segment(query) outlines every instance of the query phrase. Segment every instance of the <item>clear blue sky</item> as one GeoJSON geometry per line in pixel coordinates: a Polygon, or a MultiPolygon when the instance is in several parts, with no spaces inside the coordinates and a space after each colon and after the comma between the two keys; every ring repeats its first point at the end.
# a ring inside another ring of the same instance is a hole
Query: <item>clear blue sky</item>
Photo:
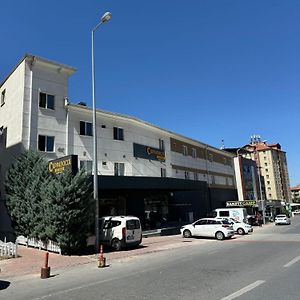
{"type": "Polygon", "coordinates": [[[188,0],[143,0],[90,0],[86,1],[62,0],[43,1],[31,0],[12,0],[1,3],[0,33],[1,41],[0,80],[5,77],[25,53],[30,53],[76,67],[78,71],[71,77],[69,95],[72,102],[85,101],[91,107],[91,30],[105,11],[111,11],[113,16],[110,22],[100,27],[95,34],[96,83],[98,108],[134,116],[159,126],[219,148],[223,139],[226,147],[238,147],[248,143],[251,135],[258,134],[269,143],[280,143],[287,155],[291,185],[300,184],[300,165],[299,160],[300,138],[299,134],[300,90],[300,0],[294,0],[188,0]]]}

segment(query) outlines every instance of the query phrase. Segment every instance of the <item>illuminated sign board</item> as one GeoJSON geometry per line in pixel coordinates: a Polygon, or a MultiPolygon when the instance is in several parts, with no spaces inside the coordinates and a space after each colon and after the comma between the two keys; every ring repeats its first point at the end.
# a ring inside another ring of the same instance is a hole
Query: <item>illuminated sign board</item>
{"type": "Polygon", "coordinates": [[[151,160],[155,160],[164,162],[165,160],[165,154],[164,150],[144,145],[134,143],[133,146],[133,153],[134,157],[139,158],[141,158],[151,160]]]}
{"type": "Polygon", "coordinates": [[[57,174],[65,172],[67,170],[72,170],[70,171],[74,174],[76,174],[78,170],[78,156],[76,155],[70,155],[57,159],[53,160],[48,162],[48,168],[49,172],[57,174]]]}
{"type": "Polygon", "coordinates": [[[244,207],[248,206],[252,207],[257,205],[257,202],[254,200],[246,200],[242,201],[227,201],[226,203],[226,207],[244,207]]]}

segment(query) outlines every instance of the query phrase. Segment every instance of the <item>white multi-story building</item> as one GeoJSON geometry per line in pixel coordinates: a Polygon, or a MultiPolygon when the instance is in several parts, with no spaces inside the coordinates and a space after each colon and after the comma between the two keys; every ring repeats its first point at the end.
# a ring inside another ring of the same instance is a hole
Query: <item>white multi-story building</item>
{"type": "MultiPolygon", "coordinates": [[[[232,154],[161,128],[130,116],[97,110],[98,171],[99,189],[103,213],[134,213],[143,217],[145,213],[154,212],[161,217],[167,217],[171,220],[182,219],[190,219],[206,214],[215,207],[224,205],[225,201],[237,199],[232,154]]],[[[78,165],[92,174],[93,144],[93,136],[92,110],[83,103],[73,104],[68,100],[68,79],[76,70],[72,67],[32,55],[25,55],[0,85],[0,183],[1,199],[4,198],[4,182],[5,174],[15,159],[25,150],[31,148],[46,154],[48,161],[69,155],[78,155],[78,165]]],[[[0,231],[5,226],[0,222],[0,231]]],[[[2,204],[0,213],[4,211],[2,204]]]]}

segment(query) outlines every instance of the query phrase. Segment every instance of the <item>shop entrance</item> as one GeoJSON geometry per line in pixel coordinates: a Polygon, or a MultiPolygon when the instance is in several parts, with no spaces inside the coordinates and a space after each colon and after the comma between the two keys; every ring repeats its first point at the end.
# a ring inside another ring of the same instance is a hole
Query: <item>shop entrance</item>
{"type": "Polygon", "coordinates": [[[154,229],[161,228],[167,223],[169,216],[168,200],[168,196],[166,195],[156,195],[154,196],[149,196],[144,198],[145,218],[145,230],[149,230],[154,229]]]}

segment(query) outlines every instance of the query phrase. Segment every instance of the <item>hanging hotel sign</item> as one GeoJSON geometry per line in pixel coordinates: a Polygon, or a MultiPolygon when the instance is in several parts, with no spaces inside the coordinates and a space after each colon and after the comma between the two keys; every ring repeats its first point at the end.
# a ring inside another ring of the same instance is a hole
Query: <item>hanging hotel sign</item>
{"type": "Polygon", "coordinates": [[[139,158],[141,158],[151,160],[156,160],[164,162],[165,160],[165,154],[164,150],[144,145],[133,143],[133,153],[134,157],[139,158]]]}
{"type": "Polygon", "coordinates": [[[256,200],[245,200],[243,201],[226,201],[226,207],[244,207],[248,206],[252,207],[257,205],[257,204],[256,200]]]}
{"type": "Polygon", "coordinates": [[[48,167],[49,172],[57,174],[65,172],[67,170],[72,170],[70,171],[74,174],[76,174],[78,170],[78,156],[76,155],[71,155],[60,158],[50,161],[49,160],[48,167]]]}

